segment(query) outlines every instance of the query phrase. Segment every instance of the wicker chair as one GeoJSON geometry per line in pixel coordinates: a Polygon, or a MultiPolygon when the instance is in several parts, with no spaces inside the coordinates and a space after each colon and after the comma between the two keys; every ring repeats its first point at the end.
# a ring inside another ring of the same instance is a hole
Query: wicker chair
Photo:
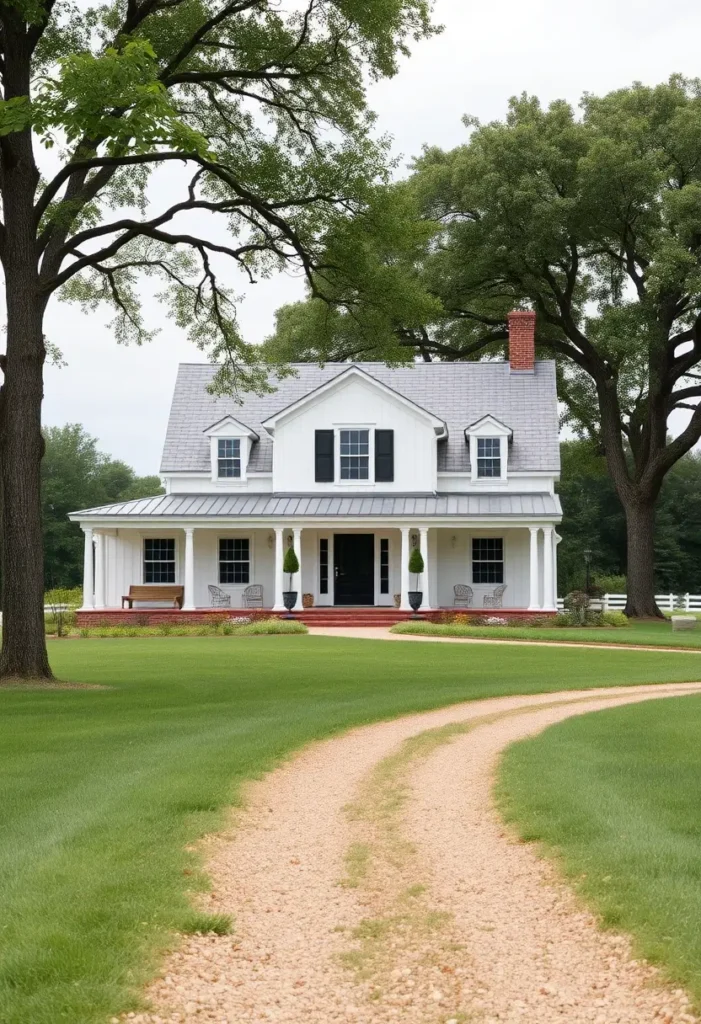
{"type": "Polygon", "coordinates": [[[503,600],[503,596],[507,588],[507,584],[501,584],[495,588],[491,595],[485,595],[483,599],[483,607],[488,608],[502,608],[503,600]]]}
{"type": "Polygon", "coordinates": [[[208,585],[208,589],[212,607],[220,607],[218,608],[230,607],[231,603],[231,595],[227,593],[217,586],[213,585],[208,585]]]}
{"type": "Polygon", "coordinates": [[[243,607],[248,608],[263,608],[263,585],[257,584],[253,584],[245,588],[242,597],[243,607]]]}
{"type": "Polygon", "coordinates": [[[471,607],[473,602],[473,590],[470,586],[463,584],[458,584],[454,586],[454,606],[471,607]]]}

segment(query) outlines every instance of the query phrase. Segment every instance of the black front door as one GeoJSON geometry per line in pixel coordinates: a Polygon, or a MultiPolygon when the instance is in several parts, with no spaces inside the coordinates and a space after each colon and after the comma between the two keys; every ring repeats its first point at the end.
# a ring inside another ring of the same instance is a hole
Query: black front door
{"type": "Polygon", "coordinates": [[[335,583],[334,604],[339,605],[374,605],[374,536],[370,534],[335,534],[334,539],[334,571],[335,583]]]}

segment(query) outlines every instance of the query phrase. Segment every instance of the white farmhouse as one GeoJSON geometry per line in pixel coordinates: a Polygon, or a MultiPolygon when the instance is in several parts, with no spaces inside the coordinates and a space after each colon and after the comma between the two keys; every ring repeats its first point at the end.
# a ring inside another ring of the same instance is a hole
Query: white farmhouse
{"type": "Polygon", "coordinates": [[[302,364],[268,396],[246,396],[241,404],[206,391],[216,368],[203,364],[184,364],[179,368],[161,466],[166,494],[72,513],[85,532],[84,622],[130,606],[134,610],[171,608],[175,615],[248,608],[283,609],[283,590],[297,590],[297,607],[326,608],[409,609],[409,590],[423,590],[423,612],[447,608],[553,612],[556,606],[556,525],[562,517],[555,486],[559,471],[558,418],[554,362],[534,358],[535,313],[517,312],[510,316],[509,362],[420,363],[398,369],[375,363],[302,364]],[[286,548],[293,545],[301,565],[291,588],[281,569],[286,548]],[[409,577],[408,562],[413,546],[420,546],[426,568],[419,582],[409,577]]]}

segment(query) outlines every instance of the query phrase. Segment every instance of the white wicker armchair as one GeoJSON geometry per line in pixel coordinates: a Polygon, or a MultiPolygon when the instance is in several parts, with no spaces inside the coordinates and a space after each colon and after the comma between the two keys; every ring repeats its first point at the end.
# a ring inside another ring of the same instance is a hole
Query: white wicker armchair
{"type": "Polygon", "coordinates": [[[507,584],[501,584],[495,588],[491,595],[485,595],[483,599],[483,608],[502,608],[503,602],[503,596],[507,588],[507,584]]]}
{"type": "Polygon", "coordinates": [[[245,588],[242,597],[242,603],[244,608],[263,608],[263,585],[257,584],[253,584],[245,588]]]}
{"type": "Polygon", "coordinates": [[[473,602],[474,595],[473,590],[469,585],[463,584],[458,584],[454,586],[454,606],[471,607],[473,602]]]}
{"type": "Polygon", "coordinates": [[[231,607],[231,595],[215,585],[208,585],[208,589],[210,596],[211,606],[217,608],[231,607]]]}

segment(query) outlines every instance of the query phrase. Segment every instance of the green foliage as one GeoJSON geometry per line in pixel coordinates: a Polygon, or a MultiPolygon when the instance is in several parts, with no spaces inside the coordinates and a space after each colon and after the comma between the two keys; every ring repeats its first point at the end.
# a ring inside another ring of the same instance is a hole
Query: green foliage
{"type": "Polygon", "coordinates": [[[83,594],[81,586],[72,588],[56,588],[45,591],[45,605],[50,607],[57,604],[65,604],[73,609],[77,609],[82,604],[83,594]]]}
{"type": "MultiPolygon", "coordinates": [[[[558,548],[558,589],[561,594],[574,589],[583,589],[585,582],[584,549],[593,551],[591,574],[593,582],[605,593],[626,593],[626,530],[624,513],[607,469],[605,459],[590,441],[567,441],[561,444],[562,472],[558,490],[563,505],[564,519],[558,530],[563,539],[558,548]]],[[[693,452],[681,458],[666,476],[657,501],[655,543],[657,592],[697,593],[701,584],[701,455],[693,452]]]]}
{"type": "Polygon", "coordinates": [[[122,9],[108,2],[86,10],[70,5],[55,7],[43,26],[27,77],[32,80],[31,96],[13,97],[0,103],[0,136],[30,130],[57,155],[40,190],[43,242],[53,239],[60,256],[43,288],[90,309],[104,302],[113,307],[116,340],[142,343],[154,333],[143,321],[137,278],[143,274],[159,284],[159,296],[178,325],[221,366],[214,390],[263,392],[269,387],[260,349],[243,341],[236,318],[237,296],[222,283],[214,258],[228,257],[252,282],[290,264],[303,272],[315,292],[357,310],[360,282],[377,280],[365,303],[376,307],[367,324],[386,319],[387,299],[413,290],[407,276],[380,261],[409,235],[427,237],[408,217],[393,218],[394,199],[388,202],[389,140],[377,136],[365,93],[366,82],[394,74],[410,43],[432,35],[431,0],[337,0],[331,5],[310,3],[285,9],[263,0],[252,0],[223,9],[212,0],[180,3],[122,9]],[[209,211],[220,218],[222,229],[201,236],[170,230],[174,216],[186,209],[209,211]],[[186,166],[186,175],[169,179],[181,194],[152,187],[152,179],[167,160],[186,166]],[[89,257],[73,259],[80,244],[96,238],[89,257]],[[85,161],[98,170],[84,188],[85,161]],[[60,266],[70,255],[73,266],[60,266]]]}
{"type": "Polygon", "coordinates": [[[393,633],[491,640],[511,640],[545,642],[555,645],[559,643],[610,644],[620,644],[628,646],[658,647],[701,650],[701,634],[694,631],[672,633],[669,621],[626,619],[629,629],[622,629],[623,623],[617,618],[613,625],[606,622],[602,613],[593,613],[584,625],[576,624],[573,616],[566,612],[552,617],[548,623],[539,623],[532,625],[517,623],[501,626],[484,624],[484,618],[480,617],[482,624],[474,624],[470,621],[446,623],[406,621],[390,628],[393,633]]]}
{"type": "Polygon", "coordinates": [[[290,589],[292,585],[292,576],[299,571],[299,562],[294,548],[291,546],[286,549],[283,560],[283,572],[290,576],[290,589]]]}
{"type": "Polygon", "coordinates": [[[163,624],[155,626],[120,626],[100,625],[93,627],[82,627],[79,631],[79,635],[84,638],[96,638],[109,639],[147,637],[176,637],[257,636],[291,634],[305,634],[309,631],[304,624],[297,621],[274,618],[268,619],[257,619],[245,624],[226,622],[218,624],[178,625],[163,624]]]}
{"type": "Polygon", "coordinates": [[[603,625],[618,628],[623,628],[628,627],[631,625],[630,621],[622,611],[606,611],[601,614],[602,623],[603,625]]]}
{"type": "Polygon", "coordinates": [[[102,1024],[113,1016],[143,1011],[142,988],[158,971],[178,932],[193,920],[192,898],[206,887],[197,841],[226,827],[228,809],[240,800],[241,788],[305,745],[355,726],[463,701],[517,693],[546,693],[561,689],[699,678],[696,660],[688,654],[586,651],[563,648],[484,646],[476,657],[458,644],[376,643],[360,640],[283,636],[236,643],[205,639],[73,640],[48,644],[56,676],[105,689],[39,690],[0,688],[0,765],[3,781],[2,830],[0,841],[0,1020],[5,1024],[102,1024]]]}
{"type": "MultiPolygon", "coordinates": [[[[49,587],[77,587],[82,581],[84,538],[80,526],[67,520],[67,513],[116,501],[163,494],[160,478],[156,476],[138,477],[130,467],[99,452],[96,439],[89,436],[79,424],[68,424],[62,427],[49,427],[44,430],[45,454],[42,463],[42,503],[45,557],[45,580],[49,587]]],[[[74,594],[68,603],[75,603],[74,594]]]]}
{"type": "Polygon", "coordinates": [[[424,572],[424,561],[420,549],[417,547],[413,547],[411,551],[409,558],[408,568],[410,573],[416,574],[418,576],[424,572]]]}
{"type": "Polygon", "coordinates": [[[613,574],[595,573],[592,577],[593,586],[602,594],[626,594],[627,580],[625,575],[621,574],[613,574]]]}
{"type": "Polygon", "coordinates": [[[209,934],[224,935],[230,934],[233,929],[233,920],[230,915],[220,914],[210,914],[202,912],[192,912],[181,925],[180,931],[184,934],[194,934],[205,935],[209,934]]]}

